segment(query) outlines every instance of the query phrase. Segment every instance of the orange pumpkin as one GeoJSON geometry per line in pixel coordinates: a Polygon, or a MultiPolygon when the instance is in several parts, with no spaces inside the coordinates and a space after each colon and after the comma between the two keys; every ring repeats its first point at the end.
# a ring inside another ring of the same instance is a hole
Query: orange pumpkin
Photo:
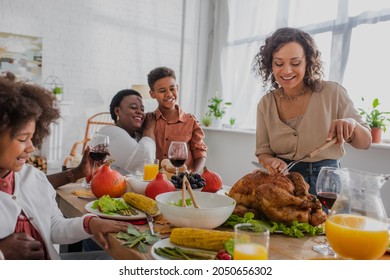
{"type": "Polygon", "coordinates": [[[206,184],[204,188],[203,186],[202,192],[210,192],[214,193],[221,189],[223,185],[223,183],[222,179],[218,173],[208,170],[205,166],[202,174],[201,175],[205,180],[206,184]]]}
{"type": "Polygon", "coordinates": [[[176,189],[172,182],[164,178],[163,172],[159,172],[156,177],[156,179],[150,182],[147,186],[145,190],[145,196],[149,197],[150,198],[155,199],[156,196],[162,193],[173,191],[176,191],[176,189]]]}
{"type": "Polygon", "coordinates": [[[104,164],[106,165],[101,166],[92,178],[91,183],[91,190],[94,195],[98,198],[102,197],[104,195],[108,195],[112,198],[116,198],[120,197],[125,193],[126,189],[126,184],[125,177],[117,171],[110,168],[109,164],[104,164]]]}

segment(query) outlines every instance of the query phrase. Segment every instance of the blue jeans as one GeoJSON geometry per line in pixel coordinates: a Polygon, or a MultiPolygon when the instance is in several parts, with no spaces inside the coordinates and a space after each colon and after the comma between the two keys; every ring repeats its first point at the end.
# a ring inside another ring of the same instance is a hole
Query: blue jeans
{"type": "MultiPolygon", "coordinates": [[[[309,192],[310,193],[314,195],[317,195],[316,190],[316,186],[317,178],[321,168],[326,166],[335,167],[340,167],[340,163],[339,160],[332,160],[328,159],[330,160],[324,160],[316,162],[301,162],[297,164],[292,168],[291,167],[290,172],[297,172],[301,174],[306,182],[308,183],[310,187],[309,192]]],[[[287,164],[291,162],[291,160],[281,159],[284,160],[287,164]]]]}

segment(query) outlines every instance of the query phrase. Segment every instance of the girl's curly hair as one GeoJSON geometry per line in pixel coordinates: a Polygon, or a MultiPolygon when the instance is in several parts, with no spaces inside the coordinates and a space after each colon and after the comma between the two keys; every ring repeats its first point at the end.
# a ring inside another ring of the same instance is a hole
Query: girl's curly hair
{"type": "Polygon", "coordinates": [[[32,141],[35,147],[40,148],[44,138],[50,134],[50,124],[56,121],[60,116],[60,111],[55,96],[48,90],[40,86],[26,83],[21,81],[16,81],[15,76],[11,73],[6,73],[6,75],[0,77],[0,135],[4,133],[4,130],[11,129],[11,137],[15,137],[20,129],[22,129],[29,121],[36,120],[36,127],[32,141]]]}
{"type": "Polygon", "coordinates": [[[295,42],[301,45],[304,51],[306,59],[306,69],[304,79],[304,84],[310,87],[314,91],[320,86],[323,75],[322,68],[322,62],[320,58],[320,54],[312,37],[308,33],[295,28],[285,27],[277,30],[270,36],[265,41],[264,45],[261,46],[259,51],[255,56],[253,63],[253,70],[257,75],[262,77],[263,81],[263,86],[267,86],[270,82],[271,87],[275,89],[279,87],[273,75],[272,66],[273,54],[286,44],[291,42],[295,42]]]}

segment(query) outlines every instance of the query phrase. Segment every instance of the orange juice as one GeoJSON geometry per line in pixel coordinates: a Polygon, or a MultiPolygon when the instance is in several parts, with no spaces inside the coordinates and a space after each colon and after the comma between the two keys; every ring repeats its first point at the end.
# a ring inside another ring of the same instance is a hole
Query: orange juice
{"type": "Polygon", "coordinates": [[[267,249],[263,246],[258,244],[252,243],[246,243],[244,244],[235,244],[234,249],[234,260],[264,260],[268,259],[268,254],[267,249]]]}
{"type": "Polygon", "coordinates": [[[385,252],[388,245],[389,235],[386,224],[377,220],[368,217],[344,214],[337,214],[328,218],[326,222],[326,236],[329,243],[336,253],[344,258],[359,259],[379,259],[385,252]]]}
{"type": "Polygon", "coordinates": [[[143,177],[145,181],[154,180],[156,176],[158,173],[159,165],[157,164],[145,164],[144,167],[144,177],[143,177]]]}

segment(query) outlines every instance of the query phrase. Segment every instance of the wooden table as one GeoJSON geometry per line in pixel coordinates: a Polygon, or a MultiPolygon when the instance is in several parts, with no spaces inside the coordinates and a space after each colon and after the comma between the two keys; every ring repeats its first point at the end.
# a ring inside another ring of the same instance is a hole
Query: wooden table
{"type": "MultiPolygon", "coordinates": [[[[269,259],[273,260],[308,259],[317,259],[322,257],[321,255],[312,250],[312,246],[319,243],[325,242],[325,236],[318,236],[312,237],[306,236],[302,238],[294,238],[286,236],[282,234],[273,234],[270,240],[269,259]]],[[[70,184],[57,189],[57,201],[60,209],[66,217],[77,217],[87,213],[84,207],[90,200],[79,198],[72,194],[73,191],[83,189],[80,184],[70,184]]],[[[111,233],[108,237],[110,244],[110,248],[107,252],[115,259],[123,260],[128,259],[153,259],[150,253],[151,245],[148,253],[142,253],[137,250],[123,246],[123,242],[115,237],[116,234],[111,233]]],[[[139,226],[141,231],[148,229],[148,225],[139,226]]],[[[390,254],[385,254],[381,259],[390,259],[390,254]]]]}

